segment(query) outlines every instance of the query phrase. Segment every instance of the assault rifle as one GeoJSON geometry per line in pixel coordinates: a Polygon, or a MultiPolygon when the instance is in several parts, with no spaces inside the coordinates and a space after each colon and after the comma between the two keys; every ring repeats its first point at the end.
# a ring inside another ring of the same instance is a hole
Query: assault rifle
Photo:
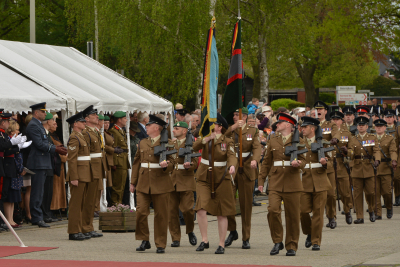
{"type": "Polygon", "coordinates": [[[167,155],[175,154],[177,152],[175,149],[171,150],[168,150],[168,148],[174,148],[174,146],[172,145],[168,145],[168,132],[166,128],[165,128],[161,131],[160,144],[160,145],[156,147],[154,147],[154,154],[155,156],[159,156],[159,163],[160,163],[167,160],[167,155]]]}
{"type": "Polygon", "coordinates": [[[193,147],[192,149],[193,143],[193,138],[192,134],[190,130],[189,129],[186,135],[185,148],[183,148],[179,149],[179,157],[184,157],[184,163],[190,162],[189,163],[193,162],[192,161],[192,158],[199,157],[201,156],[201,153],[193,153],[193,147]]]}
{"type": "Polygon", "coordinates": [[[379,148],[385,159],[386,160],[387,160],[388,165],[391,171],[391,201],[393,204],[393,191],[394,175],[394,171],[391,165],[391,160],[392,162],[391,158],[387,157],[380,145],[379,143],[379,148]]]}
{"type": "Polygon", "coordinates": [[[318,161],[319,161],[323,158],[325,158],[325,153],[328,152],[332,151],[336,148],[332,147],[329,147],[325,148],[324,146],[325,144],[329,144],[331,143],[323,139],[322,130],[320,126],[318,126],[316,131],[315,134],[315,138],[317,141],[317,143],[312,143],[311,146],[311,151],[314,153],[318,153],[318,161]]]}
{"type": "Polygon", "coordinates": [[[297,160],[299,154],[302,154],[308,152],[308,150],[307,148],[300,150],[297,149],[300,147],[305,147],[305,144],[300,144],[299,137],[299,133],[297,125],[294,128],[294,130],[291,142],[291,146],[286,147],[285,150],[285,156],[290,156],[290,162],[297,160]]]}
{"type": "MultiPolygon", "coordinates": [[[[341,156],[343,160],[343,165],[344,165],[349,176],[350,188],[350,192],[352,200],[353,205],[353,209],[354,213],[356,213],[354,200],[353,193],[353,185],[351,175],[351,171],[349,166],[347,162],[346,164],[345,157],[343,154],[341,156]]],[[[336,145],[339,153],[341,153],[341,150],[337,144],[336,145]]]]}

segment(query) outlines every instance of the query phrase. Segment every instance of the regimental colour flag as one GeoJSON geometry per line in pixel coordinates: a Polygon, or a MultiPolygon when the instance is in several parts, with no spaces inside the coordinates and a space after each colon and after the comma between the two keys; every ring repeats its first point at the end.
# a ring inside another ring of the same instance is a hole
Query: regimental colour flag
{"type": "Polygon", "coordinates": [[[223,98],[222,104],[221,115],[227,120],[228,124],[233,124],[233,113],[237,110],[243,108],[243,97],[244,95],[242,91],[243,85],[243,66],[241,44],[241,19],[235,24],[233,32],[232,40],[231,55],[231,62],[230,66],[228,79],[227,84],[223,98]]]}
{"type": "Polygon", "coordinates": [[[201,126],[199,134],[201,137],[205,137],[209,135],[214,128],[214,124],[217,120],[217,92],[219,69],[219,65],[217,49],[216,45],[215,32],[215,18],[214,16],[211,22],[211,26],[208,32],[204,65],[203,82],[202,88],[201,105],[201,126]]]}

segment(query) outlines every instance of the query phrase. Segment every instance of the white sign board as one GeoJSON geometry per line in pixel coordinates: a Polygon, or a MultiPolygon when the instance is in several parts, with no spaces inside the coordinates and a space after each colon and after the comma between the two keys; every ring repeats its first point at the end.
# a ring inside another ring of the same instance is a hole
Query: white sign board
{"type": "Polygon", "coordinates": [[[356,91],[356,86],[338,86],[336,87],[337,91],[341,92],[339,91],[352,91],[354,94],[356,91]]]}
{"type": "Polygon", "coordinates": [[[340,94],[340,93],[337,95],[338,101],[345,101],[347,105],[348,104],[353,105],[367,105],[368,95],[366,94],[340,94]]]}

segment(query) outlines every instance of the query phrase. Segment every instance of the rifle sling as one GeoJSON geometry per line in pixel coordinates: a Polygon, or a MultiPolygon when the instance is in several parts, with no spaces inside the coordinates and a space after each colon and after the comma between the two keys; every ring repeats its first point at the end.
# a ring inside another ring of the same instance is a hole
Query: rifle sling
{"type": "MultiPolygon", "coordinates": [[[[234,133],[235,139],[235,144],[237,145],[236,147],[237,151],[237,155],[240,157],[242,157],[242,156],[240,152],[239,146],[238,143],[239,145],[239,140],[238,135],[235,131],[234,133]]],[[[251,153],[245,158],[242,158],[242,163],[244,163],[252,156],[251,153]]],[[[243,168],[245,167],[240,167],[239,165],[238,170],[238,171],[240,174],[244,173],[243,168]]]]}

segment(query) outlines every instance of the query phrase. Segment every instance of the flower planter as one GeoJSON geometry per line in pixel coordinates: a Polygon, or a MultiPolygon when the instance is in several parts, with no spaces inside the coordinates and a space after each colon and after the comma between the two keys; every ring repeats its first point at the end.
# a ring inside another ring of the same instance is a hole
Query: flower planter
{"type": "Polygon", "coordinates": [[[136,211],[132,210],[134,211],[128,212],[100,212],[99,215],[99,230],[102,230],[104,232],[120,232],[135,231],[136,227],[136,211]]]}

